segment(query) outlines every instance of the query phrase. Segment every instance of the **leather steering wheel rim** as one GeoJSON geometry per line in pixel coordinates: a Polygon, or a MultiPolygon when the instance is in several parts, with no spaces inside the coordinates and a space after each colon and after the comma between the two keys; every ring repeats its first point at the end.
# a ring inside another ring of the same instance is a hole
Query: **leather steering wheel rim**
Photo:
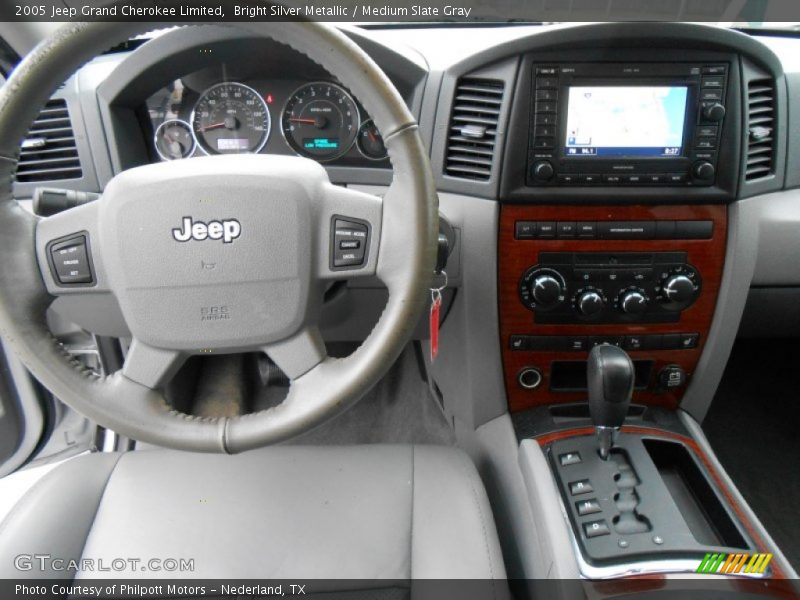
{"type": "Polygon", "coordinates": [[[133,381],[120,372],[101,378],[82,368],[53,337],[46,326],[46,310],[53,299],[42,278],[41,253],[37,258],[36,237],[41,220],[23,209],[11,195],[21,139],[58,84],[114,43],[154,29],[153,23],[68,23],[34,49],[17,68],[0,93],[0,257],[0,334],[34,375],[54,395],[79,412],[103,426],[134,439],[181,450],[235,453],[285,440],[326,421],[354,403],[376,383],[402,351],[424,309],[435,259],[438,224],[438,203],[427,154],[418,134],[416,122],[390,80],[362,49],[334,27],[314,22],[242,23],[227,25],[274,39],[308,56],[336,77],[358,98],[383,133],[395,177],[383,201],[379,257],[376,273],[389,289],[388,303],[372,333],[352,355],[343,359],[326,358],[292,381],[288,397],[277,407],[237,417],[223,418],[198,417],[180,413],[168,405],[161,391],[133,381]]]}

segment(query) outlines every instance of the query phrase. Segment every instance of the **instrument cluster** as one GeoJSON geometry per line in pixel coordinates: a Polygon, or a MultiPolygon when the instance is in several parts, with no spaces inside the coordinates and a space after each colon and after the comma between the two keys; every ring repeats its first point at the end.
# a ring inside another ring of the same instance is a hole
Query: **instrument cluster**
{"type": "Polygon", "coordinates": [[[199,92],[193,89],[190,82],[178,79],[148,99],[147,108],[153,129],[152,146],[154,160],[169,161],[204,155],[264,153],[294,154],[326,163],[333,161],[343,165],[388,167],[387,152],[380,133],[372,121],[348,90],[331,81],[292,82],[288,81],[252,82],[222,81],[205,87],[199,92]]]}

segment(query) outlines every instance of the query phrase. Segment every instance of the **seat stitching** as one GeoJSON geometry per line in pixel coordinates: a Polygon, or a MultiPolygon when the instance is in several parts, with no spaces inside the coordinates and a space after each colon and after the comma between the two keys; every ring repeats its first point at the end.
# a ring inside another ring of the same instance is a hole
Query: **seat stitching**
{"type": "Polygon", "coordinates": [[[490,575],[492,582],[492,596],[496,598],[496,591],[493,561],[489,546],[487,531],[484,514],[478,496],[477,491],[473,482],[473,473],[466,467],[468,458],[462,454],[460,464],[463,471],[469,483],[473,499],[475,503],[480,520],[486,553],[489,565],[490,575]]]}

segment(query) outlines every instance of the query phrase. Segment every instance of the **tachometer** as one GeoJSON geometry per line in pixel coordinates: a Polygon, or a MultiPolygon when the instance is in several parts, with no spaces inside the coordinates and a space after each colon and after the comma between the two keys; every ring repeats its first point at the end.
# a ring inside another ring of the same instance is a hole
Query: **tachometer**
{"type": "Polygon", "coordinates": [[[258,153],[268,141],[271,125],[271,120],[267,105],[263,98],[253,89],[240,83],[220,83],[206,90],[197,101],[191,119],[192,127],[199,146],[206,154],[258,153]]]}
{"type": "Polygon", "coordinates": [[[339,86],[325,82],[315,82],[303,86],[294,92],[287,102],[282,114],[282,131],[287,142],[297,154],[322,161],[335,159],[348,151],[356,139],[360,123],[359,110],[352,96],[339,86]]]}

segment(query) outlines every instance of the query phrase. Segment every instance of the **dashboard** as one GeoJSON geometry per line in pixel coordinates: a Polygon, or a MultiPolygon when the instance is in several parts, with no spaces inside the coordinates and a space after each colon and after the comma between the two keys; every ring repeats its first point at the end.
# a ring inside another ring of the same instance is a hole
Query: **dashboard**
{"type": "MultiPolygon", "coordinates": [[[[793,258],[798,252],[800,133],[800,43],[797,39],[755,37],[719,28],[684,24],[605,24],[575,26],[385,29],[343,28],[388,74],[418,120],[450,232],[449,287],[442,334],[457,339],[436,361],[441,377],[473,367],[455,386],[459,397],[472,398],[478,421],[500,413],[574,402],[585,396],[585,360],[594,343],[614,343],[629,351],[637,367],[636,403],[704,412],[724,366],[740,322],[771,323],[769,333],[800,333],[800,319],[768,320],[800,300],[800,279],[793,258]]],[[[360,102],[334,76],[292,49],[222,27],[174,29],[147,39],[135,49],[104,55],[83,68],[57,95],[69,108],[82,175],[14,184],[16,195],[25,198],[41,185],[98,193],[116,173],[128,168],[210,154],[245,153],[300,155],[321,162],[333,182],[380,194],[392,178],[381,137],[360,102]]],[[[332,289],[326,297],[322,331],[330,341],[359,341],[368,333],[385,303],[385,291],[377,280],[332,289]]],[[[62,306],[65,315],[78,324],[100,310],[93,307],[62,306]]],[[[420,323],[415,337],[427,337],[426,323],[420,323]]]]}
{"type": "Polygon", "coordinates": [[[227,79],[228,64],[222,63],[178,78],[147,99],[146,105],[152,132],[154,154],[162,161],[178,160],[200,155],[263,153],[294,154],[322,162],[337,161],[341,164],[387,167],[387,152],[380,133],[366,112],[347,90],[332,80],[309,81],[280,78],[237,81],[227,79]]]}

